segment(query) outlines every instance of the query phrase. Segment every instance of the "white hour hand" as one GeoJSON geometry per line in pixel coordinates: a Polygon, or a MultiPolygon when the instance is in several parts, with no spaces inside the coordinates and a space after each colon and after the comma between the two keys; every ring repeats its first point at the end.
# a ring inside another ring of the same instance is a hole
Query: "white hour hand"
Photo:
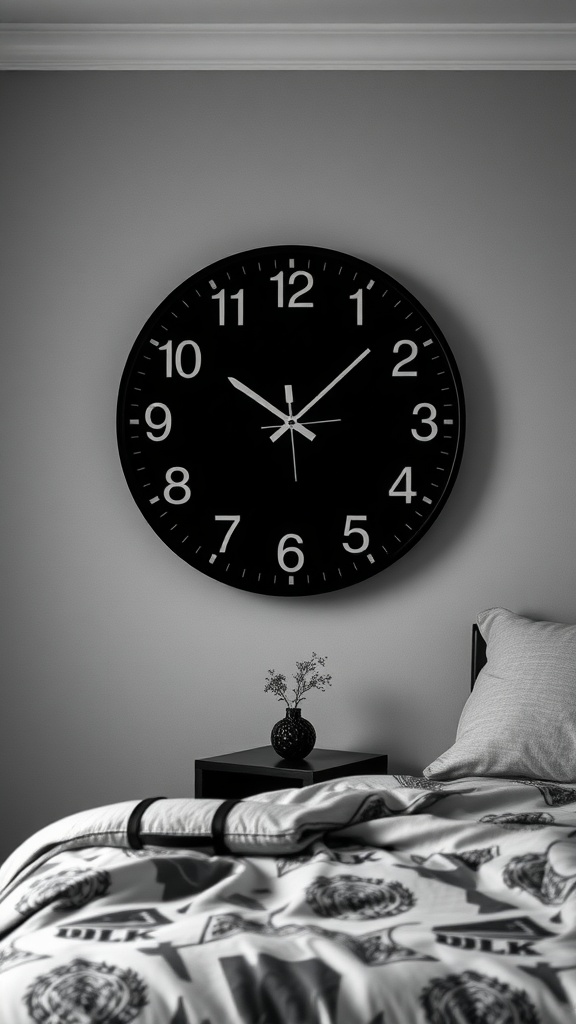
{"type": "Polygon", "coordinates": [[[314,439],[316,435],[311,431],[280,410],[254,391],[235,378],[229,376],[228,381],[238,390],[244,393],[277,417],[282,420],[287,428],[292,427],[310,440],[314,439]]]}

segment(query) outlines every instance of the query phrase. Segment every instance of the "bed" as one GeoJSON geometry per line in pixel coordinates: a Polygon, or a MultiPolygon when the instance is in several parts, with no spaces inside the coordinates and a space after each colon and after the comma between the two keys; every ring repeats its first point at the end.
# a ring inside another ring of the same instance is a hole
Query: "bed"
{"type": "Polygon", "coordinates": [[[125,802],[85,811],[48,826],[23,843],[0,868],[0,1019],[8,1024],[345,1024],[558,1024],[576,1019],[576,626],[530,619],[499,608],[482,612],[474,632],[472,674],[476,682],[461,714],[454,744],[418,775],[352,776],[306,787],[259,794],[246,800],[152,799],[125,802]]]}

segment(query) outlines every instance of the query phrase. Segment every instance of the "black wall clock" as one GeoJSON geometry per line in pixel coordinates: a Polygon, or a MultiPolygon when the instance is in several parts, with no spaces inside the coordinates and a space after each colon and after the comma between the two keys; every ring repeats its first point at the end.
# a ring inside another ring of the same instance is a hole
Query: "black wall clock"
{"type": "Polygon", "coordinates": [[[420,540],[445,504],[459,468],[464,440],[464,399],[456,362],[440,330],[418,301],[388,274],[353,256],[313,246],[282,245],[255,249],[226,258],[193,275],[169,295],[145,324],[129,355],[120,386],[116,424],[121,462],[133,497],[149,524],[174,552],[204,574],[238,588],[270,595],[310,595],[344,588],[381,572],[420,540]]]}

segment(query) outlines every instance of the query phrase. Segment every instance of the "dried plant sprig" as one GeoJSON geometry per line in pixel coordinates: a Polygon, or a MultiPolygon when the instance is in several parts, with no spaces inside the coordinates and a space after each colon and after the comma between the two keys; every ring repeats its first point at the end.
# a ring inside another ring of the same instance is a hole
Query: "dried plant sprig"
{"type": "Polygon", "coordinates": [[[264,692],[272,692],[277,699],[286,703],[288,707],[298,707],[301,701],[306,699],[305,694],[312,689],[317,689],[324,693],[327,686],[331,686],[332,676],[328,673],[320,674],[318,668],[324,668],[327,660],[326,656],[322,657],[313,652],[309,660],[296,662],[296,672],[293,677],[296,684],[292,689],[294,697],[289,699],[286,695],[287,691],[286,679],[285,675],[278,673],[273,669],[269,669],[264,692]]]}

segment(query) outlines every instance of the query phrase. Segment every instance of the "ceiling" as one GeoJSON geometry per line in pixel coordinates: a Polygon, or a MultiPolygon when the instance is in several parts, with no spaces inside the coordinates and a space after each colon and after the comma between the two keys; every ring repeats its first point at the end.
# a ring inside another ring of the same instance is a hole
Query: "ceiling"
{"type": "Polygon", "coordinates": [[[357,24],[362,23],[479,24],[528,23],[532,24],[571,23],[575,16],[575,0],[0,0],[0,23],[77,25],[128,24],[150,25],[233,24],[357,24]]]}
{"type": "Polygon", "coordinates": [[[314,23],[318,24],[367,23],[423,23],[427,24],[470,23],[571,23],[575,17],[575,0],[0,0],[0,23],[117,24],[189,24],[226,23],[243,24],[314,23]]]}
{"type": "Polygon", "coordinates": [[[0,69],[11,70],[316,69],[320,70],[445,69],[576,70],[576,0],[0,0],[0,69]]]}

